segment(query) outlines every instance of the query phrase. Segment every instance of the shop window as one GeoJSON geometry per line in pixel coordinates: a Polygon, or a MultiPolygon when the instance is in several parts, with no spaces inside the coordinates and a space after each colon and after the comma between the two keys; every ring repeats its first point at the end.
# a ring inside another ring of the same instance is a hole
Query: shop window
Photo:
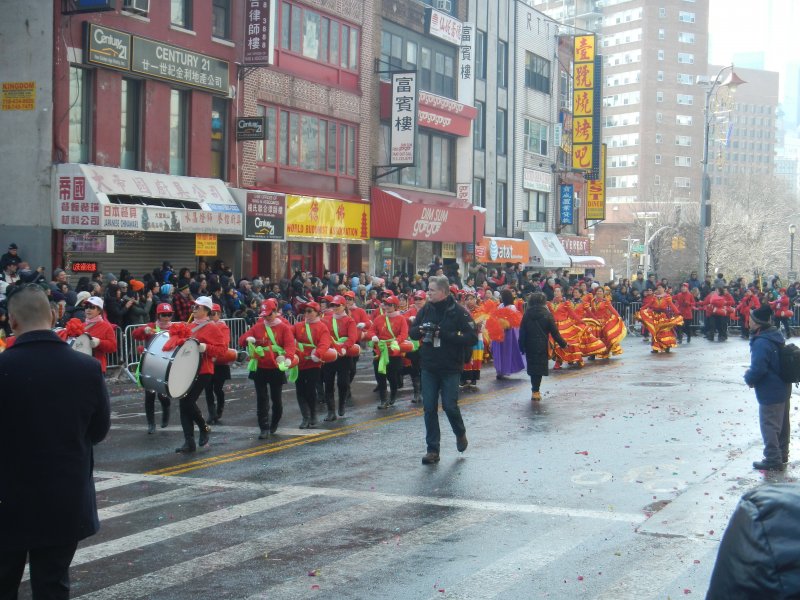
{"type": "Polygon", "coordinates": [[[140,141],[141,137],[140,120],[140,114],[141,108],[140,97],[141,83],[137,80],[123,78],[121,84],[121,133],[120,140],[121,144],[120,163],[121,168],[135,170],[139,168],[140,141]]]}
{"type": "MultiPolygon", "coordinates": [[[[381,48],[380,65],[379,67],[381,71],[396,70],[403,70],[403,38],[399,36],[386,31],[381,32],[381,48]]],[[[380,73],[381,79],[386,81],[390,81],[390,73],[380,73]]],[[[416,52],[414,52],[414,59],[416,59],[416,52]]]]}
{"type": "Polygon", "coordinates": [[[70,67],[69,94],[69,137],[68,158],[69,162],[82,163],[89,163],[90,149],[91,115],[91,74],[88,70],[76,67],[70,67]]]}
{"type": "Polygon", "coordinates": [[[528,118],[524,118],[524,133],[523,142],[525,151],[546,156],[548,153],[547,141],[548,143],[548,129],[547,125],[533,119],[528,118]]]}
{"type": "Polygon", "coordinates": [[[498,155],[505,155],[507,147],[507,117],[505,109],[498,108],[496,112],[496,151],[498,155]]]}
{"type": "Polygon", "coordinates": [[[473,125],[473,144],[475,149],[481,150],[485,150],[485,103],[480,101],[475,101],[475,107],[477,110],[477,115],[473,125]]]}
{"type": "Polygon", "coordinates": [[[542,192],[530,190],[526,192],[529,217],[530,221],[542,222],[546,222],[547,203],[548,195],[542,192]]]}
{"type": "MultiPolygon", "coordinates": [[[[455,144],[452,138],[427,131],[419,131],[417,135],[416,165],[404,168],[381,179],[387,183],[397,183],[411,186],[452,192],[455,188],[453,168],[455,153],[455,144]]],[[[380,164],[388,164],[390,137],[390,129],[387,123],[381,125],[379,158],[380,164]]]]}
{"type": "Polygon", "coordinates": [[[507,190],[506,183],[498,182],[496,188],[495,224],[496,235],[504,235],[507,227],[507,190]]]}
{"type": "MultiPolygon", "coordinates": [[[[301,56],[307,59],[349,71],[358,71],[359,62],[360,30],[348,24],[337,21],[314,10],[284,0],[280,6],[281,13],[279,21],[281,25],[281,49],[301,56]]],[[[384,59],[383,46],[386,41],[382,36],[382,59],[384,59]]],[[[389,40],[389,57],[393,41],[389,40]]],[[[388,68],[384,62],[382,68],[388,68]]]]}
{"type": "MultiPolygon", "coordinates": [[[[390,69],[416,71],[418,78],[418,88],[432,93],[450,98],[456,98],[456,53],[452,46],[438,43],[434,40],[418,36],[412,32],[403,31],[391,27],[382,29],[381,40],[380,69],[385,71],[390,69]],[[406,39],[410,36],[415,39],[406,39]]],[[[352,52],[356,52],[352,36],[358,32],[351,28],[350,41],[352,52]]],[[[389,81],[390,73],[380,73],[381,80],[389,81]]]]}
{"type": "Polygon", "coordinates": [[[525,83],[527,87],[548,94],[550,93],[550,62],[546,59],[530,52],[526,52],[525,67],[525,83]]]}
{"type": "Polygon", "coordinates": [[[259,113],[267,115],[267,127],[268,139],[261,145],[265,150],[259,150],[257,156],[259,162],[277,163],[282,166],[354,178],[356,174],[357,127],[348,124],[306,113],[298,113],[281,110],[276,124],[277,108],[268,106],[260,106],[259,113]],[[274,149],[277,141],[278,150],[274,149]]]}
{"type": "Polygon", "coordinates": [[[171,0],[171,10],[170,21],[172,25],[178,26],[187,29],[191,29],[192,25],[191,16],[191,12],[192,0],[171,0]]]}
{"type": "Polygon", "coordinates": [[[226,152],[228,133],[227,117],[228,111],[228,103],[225,99],[217,97],[212,97],[211,147],[211,177],[220,179],[227,180],[226,159],[226,152]]]}
{"type": "Polygon", "coordinates": [[[188,112],[187,108],[188,100],[188,92],[172,89],[170,98],[169,143],[169,174],[184,175],[188,172],[186,166],[187,152],[188,112]]]}
{"type": "Polygon", "coordinates": [[[475,52],[475,74],[477,79],[484,80],[486,79],[486,43],[487,33],[476,29],[475,52]]]}
{"type": "Polygon", "coordinates": [[[231,9],[230,0],[212,0],[212,36],[217,38],[228,39],[231,37],[231,9]]]}
{"type": "Polygon", "coordinates": [[[480,178],[473,178],[473,205],[476,206],[485,208],[485,180],[480,178]]]}

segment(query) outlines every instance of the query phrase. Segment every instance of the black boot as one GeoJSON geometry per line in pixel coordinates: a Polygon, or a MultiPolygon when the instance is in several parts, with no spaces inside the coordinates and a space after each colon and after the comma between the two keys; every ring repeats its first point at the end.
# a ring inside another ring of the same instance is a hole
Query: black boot
{"type": "Polygon", "coordinates": [[[421,403],[420,382],[420,376],[413,376],[412,378],[413,394],[412,403],[421,403]]]}
{"type": "Polygon", "coordinates": [[[209,435],[212,429],[208,425],[204,425],[206,426],[200,428],[200,433],[198,443],[202,447],[208,444],[209,440],[209,435]]]}
{"type": "Polygon", "coordinates": [[[184,443],[181,447],[175,449],[175,453],[190,453],[196,451],[196,446],[195,441],[193,437],[190,438],[186,437],[184,443]]]}
{"type": "Polygon", "coordinates": [[[393,406],[395,404],[397,396],[397,390],[394,390],[390,392],[389,406],[393,406]]]}
{"type": "Polygon", "coordinates": [[[165,428],[168,426],[170,418],[170,412],[171,408],[170,405],[162,405],[162,413],[161,428],[165,428]]]}
{"type": "Polygon", "coordinates": [[[379,390],[380,400],[380,402],[378,406],[378,409],[384,409],[388,408],[389,404],[386,391],[385,389],[383,390],[379,390]]]}
{"type": "Polygon", "coordinates": [[[327,422],[334,421],[337,419],[336,412],[333,410],[328,410],[326,417],[323,420],[327,422]]]}
{"type": "Polygon", "coordinates": [[[342,394],[341,392],[339,393],[338,404],[338,417],[345,417],[345,406],[347,397],[349,393],[349,388],[346,393],[342,394]]]}
{"type": "Polygon", "coordinates": [[[150,434],[154,434],[156,430],[156,428],[154,420],[148,419],[148,426],[147,433],[150,434]]]}
{"type": "Polygon", "coordinates": [[[306,402],[302,401],[298,403],[299,405],[302,417],[301,423],[299,427],[301,429],[307,429],[309,426],[309,411],[306,402]]]}
{"type": "Polygon", "coordinates": [[[327,409],[327,415],[324,420],[327,421],[332,421],[336,419],[335,409],[336,407],[335,403],[334,394],[332,390],[330,393],[326,393],[325,397],[325,401],[327,409]],[[330,417],[333,416],[333,418],[330,417]]]}

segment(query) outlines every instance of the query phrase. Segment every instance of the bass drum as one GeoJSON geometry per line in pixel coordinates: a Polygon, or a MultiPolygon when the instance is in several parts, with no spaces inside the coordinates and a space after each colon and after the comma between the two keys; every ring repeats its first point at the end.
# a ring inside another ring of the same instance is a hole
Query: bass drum
{"type": "Polygon", "coordinates": [[[198,342],[193,339],[188,339],[179,347],[165,351],[163,347],[169,339],[169,332],[161,332],[153,337],[141,356],[140,369],[140,384],[144,389],[162,394],[174,399],[178,400],[186,396],[197,378],[201,362],[201,355],[198,342]]]}

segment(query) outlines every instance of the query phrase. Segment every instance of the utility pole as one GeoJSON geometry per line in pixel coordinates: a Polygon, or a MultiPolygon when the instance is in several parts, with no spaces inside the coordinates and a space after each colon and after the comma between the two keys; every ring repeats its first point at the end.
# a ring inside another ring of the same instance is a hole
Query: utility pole
{"type": "Polygon", "coordinates": [[[626,279],[630,280],[632,272],[631,265],[632,244],[641,241],[637,238],[631,238],[630,236],[627,238],[623,238],[621,241],[627,242],[626,268],[626,279]]]}

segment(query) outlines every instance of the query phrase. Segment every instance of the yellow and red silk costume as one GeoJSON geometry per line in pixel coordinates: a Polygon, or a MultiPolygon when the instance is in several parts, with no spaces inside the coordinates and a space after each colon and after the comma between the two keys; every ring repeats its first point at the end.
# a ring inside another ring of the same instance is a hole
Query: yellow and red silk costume
{"type": "Polygon", "coordinates": [[[627,334],[627,330],[620,316],[608,298],[598,298],[592,295],[587,295],[582,302],[583,316],[583,322],[587,325],[587,329],[604,343],[606,347],[605,352],[597,354],[600,358],[606,358],[610,355],[620,355],[623,351],[620,344],[627,334]]]}
{"type": "Polygon", "coordinates": [[[679,310],[672,300],[671,296],[665,294],[660,297],[654,295],[648,296],[638,314],[639,319],[650,333],[652,342],[651,347],[653,351],[660,352],[677,346],[677,341],[674,330],[676,326],[682,325],[684,320],[679,310]]]}
{"type": "MultiPolygon", "coordinates": [[[[553,315],[558,331],[567,343],[567,347],[563,349],[550,340],[550,352],[557,365],[565,362],[571,364],[583,365],[581,346],[582,337],[585,329],[581,322],[580,318],[573,309],[571,303],[562,299],[560,302],[552,301],[547,303],[547,307],[553,315]]],[[[600,344],[601,350],[604,346],[600,344]]]]}

